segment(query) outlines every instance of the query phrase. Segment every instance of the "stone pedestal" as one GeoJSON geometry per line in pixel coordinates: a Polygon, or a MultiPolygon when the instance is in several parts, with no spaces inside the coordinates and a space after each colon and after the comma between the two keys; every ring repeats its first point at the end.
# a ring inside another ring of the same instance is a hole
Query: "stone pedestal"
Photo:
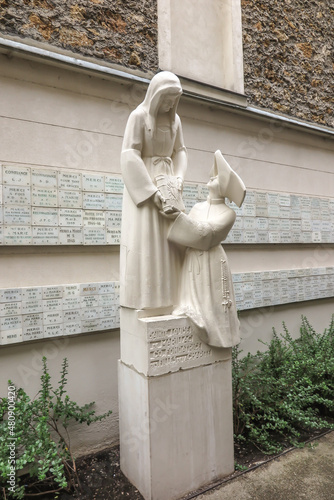
{"type": "Polygon", "coordinates": [[[177,318],[172,315],[145,317],[145,312],[121,308],[121,359],[119,363],[119,383],[121,470],[138,489],[146,500],[171,500],[179,498],[199,487],[231,473],[234,469],[231,364],[231,349],[216,349],[203,344],[192,331],[189,321],[184,317],[177,318]]]}

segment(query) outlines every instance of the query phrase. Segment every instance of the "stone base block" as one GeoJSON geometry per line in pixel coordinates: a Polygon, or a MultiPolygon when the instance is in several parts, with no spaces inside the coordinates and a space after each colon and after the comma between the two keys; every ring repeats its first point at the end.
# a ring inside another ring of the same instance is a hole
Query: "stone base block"
{"type": "Polygon", "coordinates": [[[231,358],[231,349],[219,348],[208,346],[200,340],[192,328],[189,319],[184,316],[178,317],[171,314],[147,316],[148,311],[131,309],[122,307],[120,313],[121,335],[121,359],[126,365],[131,366],[139,372],[147,376],[154,376],[209,364],[231,358]]]}
{"type": "Polygon", "coordinates": [[[234,468],[233,441],[231,359],[162,375],[146,376],[121,361],[119,363],[119,404],[121,469],[128,478],[138,489],[146,500],[175,500],[200,487],[233,472],[234,468]]]}

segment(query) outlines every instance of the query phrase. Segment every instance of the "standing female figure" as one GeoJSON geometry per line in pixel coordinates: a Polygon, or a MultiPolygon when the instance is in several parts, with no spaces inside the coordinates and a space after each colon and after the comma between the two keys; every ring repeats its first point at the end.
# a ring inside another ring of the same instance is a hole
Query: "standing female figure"
{"type": "Polygon", "coordinates": [[[121,157],[121,168],[125,186],[123,197],[122,230],[120,257],[120,267],[121,271],[120,282],[121,306],[138,309],[171,307],[175,301],[177,285],[177,277],[180,264],[180,254],[178,248],[167,241],[167,233],[173,221],[161,215],[164,199],[157,186],[156,178],[163,175],[170,176],[175,179],[181,192],[187,164],[187,154],[184,144],[180,119],[176,112],[178,103],[182,90],[179,80],[173,73],[163,71],[152,78],[144,100],[130,115],[125,131],[121,157]]]}

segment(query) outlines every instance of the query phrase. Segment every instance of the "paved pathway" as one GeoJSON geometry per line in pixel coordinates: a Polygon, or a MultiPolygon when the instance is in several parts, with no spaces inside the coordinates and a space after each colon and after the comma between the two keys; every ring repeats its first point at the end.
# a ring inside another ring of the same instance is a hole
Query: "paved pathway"
{"type": "Polygon", "coordinates": [[[196,500],[334,500],[334,432],[331,432],[302,449],[294,450],[256,469],[222,485],[217,489],[196,497],[196,500]]]}

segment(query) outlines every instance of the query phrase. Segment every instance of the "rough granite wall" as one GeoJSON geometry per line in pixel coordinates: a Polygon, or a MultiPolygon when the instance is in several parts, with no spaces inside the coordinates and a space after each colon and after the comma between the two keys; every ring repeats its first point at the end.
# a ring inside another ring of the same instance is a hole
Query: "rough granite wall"
{"type": "MultiPolygon", "coordinates": [[[[333,84],[334,62],[334,0],[242,0],[245,84],[245,90],[252,104],[313,122],[334,127],[334,89],[333,84]]],[[[158,68],[157,37],[157,0],[0,0],[0,33],[46,42],[52,45],[128,67],[155,72],[158,68]]]]}
{"type": "Polygon", "coordinates": [[[129,67],[155,71],[158,67],[157,40],[157,0],[6,0],[0,0],[0,33],[28,38],[80,53],[86,56],[91,56],[103,59],[108,62],[120,64],[129,67]]]}
{"type": "Polygon", "coordinates": [[[249,95],[253,104],[316,123],[334,127],[334,0],[242,0],[244,56],[245,86],[245,93],[249,95]]]}

